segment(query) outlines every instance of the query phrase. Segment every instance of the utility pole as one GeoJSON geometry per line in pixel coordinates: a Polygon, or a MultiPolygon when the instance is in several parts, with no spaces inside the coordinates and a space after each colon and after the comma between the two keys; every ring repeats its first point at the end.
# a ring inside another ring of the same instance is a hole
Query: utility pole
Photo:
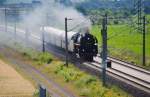
{"type": "Polygon", "coordinates": [[[17,35],[16,32],[16,18],[15,16],[14,25],[14,36],[16,41],[17,36],[15,35],[17,35]]]}
{"type": "Polygon", "coordinates": [[[48,24],[47,20],[48,22],[47,18],[48,20],[47,15],[48,14],[47,12],[44,16],[45,19],[42,26],[42,48],[43,54],[46,50],[45,49],[45,33],[44,26],[47,26],[47,22],[48,24]]]}
{"type": "Polygon", "coordinates": [[[72,20],[73,19],[68,19],[66,16],[65,21],[65,42],[66,54],[66,62],[65,64],[68,68],[68,20],[72,20]]]}
{"type": "Polygon", "coordinates": [[[134,4],[137,5],[136,10],[137,8],[138,20],[138,31],[141,32],[142,32],[143,44],[143,48],[142,46],[143,51],[141,52],[143,52],[142,61],[143,65],[146,65],[146,47],[145,49],[146,45],[145,42],[146,42],[145,38],[146,32],[146,18],[144,14],[144,9],[143,0],[136,0],[138,1],[134,4]]]}
{"type": "Polygon", "coordinates": [[[29,40],[28,36],[29,38],[29,30],[27,25],[25,28],[25,35],[26,45],[28,45],[29,40]]]}
{"type": "Polygon", "coordinates": [[[50,25],[49,24],[49,19],[48,21],[49,15],[47,11],[46,16],[46,26],[50,25]]]}
{"type": "Polygon", "coordinates": [[[107,14],[105,14],[104,18],[103,16],[102,27],[101,33],[102,35],[102,44],[103,42],[102,47],[102,66],[103,64],[102,72],[103,86],[106,86],[106,74],[107,60],[107,14]]]}
{"type": "Polygon", "coordinates": [[[42,48],[43,54],[45,51],[45,35],[44,30],[44,26],[43,24],[42,31],[42,48]]]}
{"type": "Polygon", "coordinates": [[[17,10],[14,6],[14,17],[15,15],[14,20],[14,37],[16,41],[16,28],[17,18],[16,20],[17,16],[17,10]]]}
{"type": "MultiPolygon", "coordinates": [[[[25,34],[26,46],[28,46],[29,38],[29,29],[28,25],[25,25],[25,34]]],[[[27,10],[26,8],[25,13],[24,15],[27,16],[28,14],[28,8],[27,10]]]]}
{"type": "Polygon", "coordinates": [[[7,8],[5,4],[5,32],[7,32],[7,8]]]}
{"type": "Polygon", "coordinates": [[[142,20],[142,0],[138,0],[138,22],[139,30],[141,28],[142,20]]]}
{"type": "Polygon", "coordinates": [[[146,36],[145,38],[146,32],[146,18],[147,17],[143,16],[143,63],[144,67],[146,64],[146,38],[145,40],[146,36]]]}
{"type": "Polygon", "coordinates": [[[68,33],[67,35],[68,31],[67,25],[68,27],[67,20],[69,19],[65,18],[65,41],[66,53],[66,64],[65,64],[68,68],[68,33]]]}
{"type": "Polygon", "coordinates": [[[142,30],[142,21],[143,7],[143,0],[135,0],[135,8],[137,16],[138,22],[137,20],[138,24],[137,22],[138,26],[138,31],[141,32],[142,30]]]}

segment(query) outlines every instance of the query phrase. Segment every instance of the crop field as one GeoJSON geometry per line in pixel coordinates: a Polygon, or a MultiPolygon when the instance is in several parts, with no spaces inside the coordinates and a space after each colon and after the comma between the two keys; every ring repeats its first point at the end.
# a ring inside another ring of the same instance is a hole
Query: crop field
{"type": "MultiPolygon", "coordinates": [[[[121,25],[117,24],[119,25],[108,25],[108,51],[109,55],[113,56],[117,58],[124,59],[122,60],[128,61],[143,67],[147,69],[150,69],[150,44],[149,46],[150,40],[150,25],[147,25],[146,30],[147,30],[146,35],[146,56],[147,62],[146,66],[143,66],[142,63],[142,49],[143,37],[141,32],[139,32],[129,25],[123,24],[125,25],[121,25]]],[[[101,24],[100,26],[96,25],[95,24],[92,28],[92,34],[96,36],[98,38],[99,44],[99,48],[102,44],[101,37],[101,24]]]]}
{"type": "Polygon", "coordinates": [[[20,75],[20,74],[13,69],[13,68],[2,61],[0,59],[0,97],[33,97],[33,96],[35,89],[32,84],[21,76],[20,75]]]}

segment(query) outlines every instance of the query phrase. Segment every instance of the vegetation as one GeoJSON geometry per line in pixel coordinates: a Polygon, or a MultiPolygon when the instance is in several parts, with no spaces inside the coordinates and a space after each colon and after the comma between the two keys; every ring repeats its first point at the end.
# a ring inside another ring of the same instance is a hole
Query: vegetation
{"type": "MultiPolygon", "coordinates": [[[[100,22],[101,20],[101,16],[105,14],[106,13],[107,13],[109,17],[114,17],[112,18],[121,17],[130,17],[137,14],[137,5],[135,5],[135,1],[133,0],[84,0],[84,2],[82,2],[74,4],[75,8],[80,12],[84,14],[86,16],[90,16],[90,19],[94,25],[97,24],[102,23],[100,22]]],[[[144,0],[142,4],[144,5],[143,8],[145,9],[142,11],[146,14],[150,14],[150,1],[148,0],[144,0]]],[[[116,20],[112,20],[111,23],[117,23],[116,20]]],[[[123,23],[127,21],[120,21],[123,23]]],[[[69,0],[62,0],[65,1],[71,1],[69,0]]],[[[71,3],[70,4],[71,6],[71,3]]]]}
{"type": "Polygon", "coordinates": [[[29,60],[32,61],[32,66],[33,66],[38,69],[56,82],[60,84],[62,86],[66,88],[75,94],[79,97],[131,97],[130,95],[124,92],[117,87],[112,85],[107,87],[103,87],[102,84],[101,80],[95,76],[92,76],[88,74],[85,72],[81,71],[72,64],[69,64],[69,67],[64,66],[64,62],[59,60],[58,58],[52,56],[51,54],[39,53],[33,50],[26,50],[26,52],[23,52],[22,55],[25,59],[25,60],[29,60]],[[42,59],[37,57],[40,56],[47,56],[42,58],[44,59],[40,60],[45,64],[37,65],[38,61],[39,60],[35,60],[35,56],[37,53],[36,59],[42,59]],[[50,61],[43,62],[42,60],[47,60],[47,58],[50,58],[51,62],[48,64],[46,64],[50,61]]]}
{"type": "Polygon", "coordinates": [[[124,96],[126,97],[129,96],[125,93],[120,91],[119,88],[117,88],[113,86],[107,88],[103,87],[101,81],[99,81],[97,77],[94,77],[85,73],[80,71],[72,65],[69,65],[69,68],[65,67],[62,63],[61,65],[58,65],[55,70],[55,73],[59,76],[63,77],[63,78],[66,83],[71,83],[77,90],[81,90],[79,91],[78,91],[80,96],[85,97],[120,97],[124,96]],[[117,92],[118,91],[120,92],[117,92]]]}
{"type": "Polygon", "coordinates": [[[81,2],[77,4],[76,5],[77,10],[81,12],[86,16],[89,16],[92,23],[92,33],[98,38],[100,46],[101,46],[101,27],[98,25],[101,25],[103,16],[106,12],[109,18],[110,17],[114,19],[108,19],[108,38],[109,36],[108,43],[108,50],[110,55],[130,62],[138,65],[150,70],[150,44],[149,46],[150,38],[150,14],[149,16],[150,10],[150,5],[149,7],[150,2],[149,0],[145,0],[143,1],[144,7],[144,11],[143,11],[147,17],[147,21],[148,25],[147,25],[146,44],[146,59],[147,63],[146,66],[143,66],[142,61],[142,33],[137,30],[137,22],[138,20],[136,15],[137,13],[133,0],[88,0],[83,1],[85,2],[81,2]],[[135,17],[131,19],[126,19],[129,17],[135,17]],[[117,18],[119,17],[123,17],[121,19],[117,18]]]}
{"type": "Polygon", "coordinates": [[[33,95],[33,97],[39,97],[40,93],[39,94],[39,90],[36,90],[33,95]]]}
{"type": "MultiPolygon", "coordinates": [[[[142,34],[129,25],[130,24],[126,25],[125,24],[123,25],[117,24],[115,25],[108,25],[108,49],[109,55],[125,60],[133,63],[143,67],[147,69],[150,69],[150,44],[149,46],[150,40],[150,29],[148,25],[147,27],[146,42],[146,53],[147,61],[147,65],[145,66],[142,65],[142,34]]],[[[98,25],[94,25],[92,28],[92,32],[98,39],[100,45],[101,47],[101,34],[100,30],[101,30],[99,26],[98,25]]]]}
{"type": "Polygon", "coordinates": [[[51,63],[52,60],[52,56],[48,53],[47,52],[43,53],[42,52],[38,53],[37,53],[33,51],[32,51],[29,53],[25,52],[22,54],[30,59],[32,59],[36,64],[40,65],[44,64],[48,64],[51,63]]]}

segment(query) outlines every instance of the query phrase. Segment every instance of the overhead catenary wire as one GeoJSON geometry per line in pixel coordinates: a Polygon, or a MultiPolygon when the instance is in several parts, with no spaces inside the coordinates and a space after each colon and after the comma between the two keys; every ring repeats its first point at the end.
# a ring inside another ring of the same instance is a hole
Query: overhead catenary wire
{"type": "MultiPolygon", "coordinates": [[[[125,19],[126,20],[126,19],[129,19],[129,22],[127,22],[127,24],[125,26],[129,26],[130,25],[130,32],[131,32],[131,29],[132,31],[137,31],[137,30],[142,31],[142,29],[141,30],[138,29],[138,27],[136,26],[137,23],[136,23],[137,20],[135,20],[134,16],[131,17],[108,17],[109,20],[111,19],[111,20],[122,20],[125,19]],[[133,30],[132,29],[133,29],[133,30]]],[[[122,34],[124,31],[122,31],[121,33],[116,33],[112,35],[108,39],[108,40],[115,37],[118,36],[118,34],[122,34]]],[[[148,23],[145,23],[148,24],[148,23]]],[[[116,29],[115,29],[116,30],[116,29]]],[[[125,29],[126,30],[126,29],[125,29]]]]}

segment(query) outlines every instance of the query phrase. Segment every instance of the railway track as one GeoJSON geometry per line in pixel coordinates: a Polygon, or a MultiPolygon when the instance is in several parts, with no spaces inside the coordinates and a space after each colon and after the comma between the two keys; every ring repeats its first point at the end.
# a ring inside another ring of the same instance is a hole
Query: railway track
{"type": "MultiPolygon", "coordinates": [[[[118,61],[120,60],[115,61],[114,59],[112,62],[112,68],[108,68],[106,69],[107,71],[107,75],[110,75],[115,78],[119,80],[121,80],[125,83],[126,83],[147,93],[150,94],[150,80],[149,80],[150,78],[149,71],[143,69],[138,67],[134,66],[131,65],[131,67],[128,63],[128,65],[124,64],[123,65],[118,61]],[[129,70],[123,70],[123,71],[121,70],[116,69],[116,66],[115,68],[114,63],[122,67],[125,67],[132,70],[129,71],[134,70],[133,71],[133,73],[140,72],[139,76],[140,75],[146,75],[144,76],[145,78],[145,79],[142,77],[130,74],[130,71],[129,73],[126,72],[124,72],[129,70]]],[[[91,68],[95,71],[96,70],[100,72],[102,72],[102,66],[100,61],[102,60],[98,57],[97,57],[94,62],[86,62],[82,63],[82,59],[81,61],[80,59],[81,62],[79,63],[80,65],[83,64],[88,67],[91,68]]],[[[56,53],[59,52],[58,55],[59,56],[66,58],[65,57],[65,53],[60,51],[57,51],[57,49],[53,49],[56,50],[53,52],[57,55],[56,53]],[[61,55],[59,54],[62,53],[61,55]]],[[[76,61],[79,61],[79,59],[75,59],[74,56],[71,60],[70,58],[71,61],[74,60],[73,62],[76,64],[77,64],[76,61]]]]}
{"type": "MultiPolygon", "coordinates": [[[[150,71],[146,70],[145,70],[142,68],[138,67],[134,65],[132,65],[128,63],[118,60],[115,59],[111,57],[112,58],[108,57],[108,60],[111,60],[112,64],[112,67],[110,68],[105,69],[107,70],[107,72],[111,73],[121,78],[121,79],[125,79],[123,80],[130,82],[133,86],[141,89],[147,92],[148,93],[150,93],[150,71]]],[[[98,68],[102,69],[103,68],[99,65],[96,64],[101,64],[101,59],[99,58],[97,58],[95,59],[99,61],[95,61],[94,65],[92,62],[92,65],[96,67],[97,68],[98,68]]]]}
{"type": "MultiPolygon", "coordinates": [[[[144,69],[136,66],[134,65],[132,65],[126,62],[119,60],[116,59],[111,57],[108,57],[108,59],[112,61],[112,68],[108,68],[106,69],[107,71],[107,75],[112,76],[112,77],[118,79],[116,80],[120,80],[127,84],[139,89],[140,90],[141,90],[145,92],[149,95],[150,95],[150,71],[144,69]]],[[[94,62],[86,62],[82,63],[81,61],[80,65],[83,64],[94,70],[97,70],[101,72],[102,70],[101,59],[100,57],[96,57],[94,60],[94,62]]],[[[53,49],[53,54],[56,54],[57,55],[65,58],[65,54],[64,52],[59,50],[53,49]]],[[[52,47],[49,46],[48,48],[48,46],[46,47],[48,51],[52,52],[52,47]]],[[[72,59],[75,61],[78,59],[72,59]]],[[[36,39],[39,40],[39,38],[36,39]]],[[[36,37],[31,37],[34,38],[36,37]]],[[[148,97],[150,96],[145,96],[148,97]]],[[[70,60],[72,60],[71,58],[70,60]]]]}
{"type": "MultiPolygon", "coordinates": [[[[118,69],[110,68],[105,69],[108,71],[106,72],[113,74],[115,76],[119,77],[120,80],[120,78],[126,80],[124,81],[132,82],[132,85],[136,87],[141,88],[147,92],[150,93],[150,82],[144,80],[136,77],[132,75],[126,73],[122,71],[116,70],[118,69]]],[[[98,63],[96,61],[95,63],[91,63],[91,65],[98,69],[101,69],[102,72],[102,66],[98,65],[98,64],[102,64],[100,63],[96,64],[98,63]]]]}
{"type": "Polygon", "coordinates": [[[108,57],[108,60],[113,61],[111,62],[117,63],[126,67],[131,68],[133,69],[144,73],[150,75],[150,71],[147,70],[142,68],[142,67],[137,66],[128,62],[124,61],[121,60],[113,57],[108,57]]]}

